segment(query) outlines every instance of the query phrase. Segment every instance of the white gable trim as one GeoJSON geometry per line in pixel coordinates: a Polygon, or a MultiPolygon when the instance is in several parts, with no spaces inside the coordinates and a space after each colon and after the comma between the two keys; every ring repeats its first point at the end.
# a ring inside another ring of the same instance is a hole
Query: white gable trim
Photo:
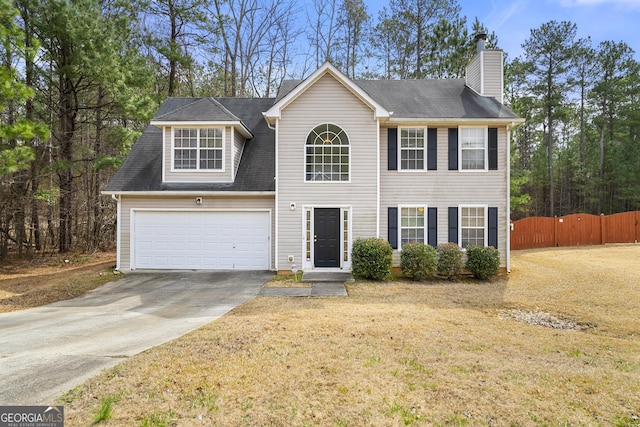
{"type": "Polygon", "coordinates": [[[252,133],[241,121],[172,121],[152,120],[150,124],[159,128],[166,127],[188,128],[191,127],[195,128],[198,127],[232,127],[237,130],[247,139],[252,139],[254,135],[252,133]]]}
{"type": "Polygon", "coordinates": [[[321,78],[326,75],[330,75],[334,78],[355,95],[364,103],[373,110],[375,119],[390,117],[392,113],[387,110],[383,107],[350,79],[329,62],[326,62],[306,79],[263,114],[269,124],[274,124],[276,120],[280,119],[282,110],[297,98],[321,78]]]}

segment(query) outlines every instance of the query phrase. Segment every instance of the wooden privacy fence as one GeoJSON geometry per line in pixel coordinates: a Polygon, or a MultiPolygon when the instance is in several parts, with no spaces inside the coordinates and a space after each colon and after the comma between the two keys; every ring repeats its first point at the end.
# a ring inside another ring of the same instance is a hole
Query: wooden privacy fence
{"type": "Polygon", "coordinates": [[[640,239],[640,211],[614,214],[607,216],[603,214],[599,216],[587,214],[574,214],[561,217],[550,218],[546,217],[533,217],[511,222],[511,250],[561,246],[598,245],[608,243],[637,243],[640,239]]]}

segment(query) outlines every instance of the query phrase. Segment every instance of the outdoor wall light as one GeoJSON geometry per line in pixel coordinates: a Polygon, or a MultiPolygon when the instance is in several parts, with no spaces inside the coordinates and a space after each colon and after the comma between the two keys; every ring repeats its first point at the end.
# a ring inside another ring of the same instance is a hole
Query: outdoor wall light
{"type": "Polygon", "coordinates": [[[291,202],[290,205],[290,210],[294,211],[296,208],[296,204],[295,202],[291,202]]]}
{"type": "Polygon", "coordinates": [[[202,197],[197,197],[196,199],[196,203],[197,205],[201,205],[203,201],[202,197]]]}

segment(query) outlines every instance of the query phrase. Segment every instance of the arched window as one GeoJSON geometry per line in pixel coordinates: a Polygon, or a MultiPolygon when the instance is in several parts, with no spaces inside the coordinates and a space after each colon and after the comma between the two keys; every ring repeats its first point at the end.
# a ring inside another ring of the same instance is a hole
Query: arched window
{"type": "Polygon", "coordinates": [[[349,157],[349,142],[346,133],[338,126],[331,124],[323,124],[314,128],[309,134],[306,141],[306,181],[348,181],[350,164],[349,157]]]}

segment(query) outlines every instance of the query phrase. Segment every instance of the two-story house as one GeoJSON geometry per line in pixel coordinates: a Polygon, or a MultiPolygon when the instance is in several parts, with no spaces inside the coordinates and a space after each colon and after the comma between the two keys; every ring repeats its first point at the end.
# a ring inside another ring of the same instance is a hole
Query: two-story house
{"type": "Polygon", "coordinates": [[[293,264],[303,270],[322,269],[351,270],[351,245],[357,237],[380,237],[390,240],[397,264],[402,245],[415,240],[434,245],[454,241],[463,247],[472,244],[498,247],[503,267],[509,268],[509,138],[511,127],[523,121],[503,105],[503,52],[485,49],[481,43],[464,79],[386,80],[351,80],[328,62],[302,81],[285,81],[276,98],[262,99],[219,98],[167,98],[104,191],[117,201],[117,268],[122,269],[250,269],[289,270],[293,264]]]}

